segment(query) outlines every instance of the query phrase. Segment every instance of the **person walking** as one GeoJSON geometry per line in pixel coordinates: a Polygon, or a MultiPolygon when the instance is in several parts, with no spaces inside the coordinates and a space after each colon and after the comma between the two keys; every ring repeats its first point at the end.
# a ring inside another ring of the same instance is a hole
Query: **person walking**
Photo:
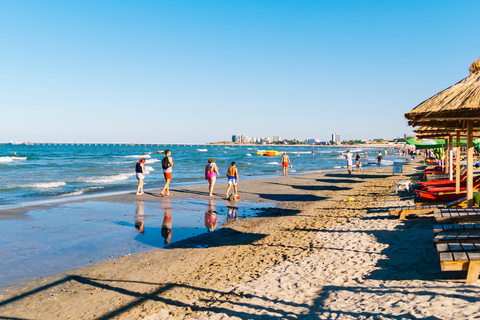
{"type": "Polygon", "coordinates": [[[236,162],[232,162],[230,167],[228,168],[227,172],[228,184],[226,192],[226,196],[228,199],[230,188],[233,186],[234,187],[235,199],[237,199],[237,185],[239,180],[238,171],[236,167],[236,162]]]}
{"type": "Polygon", "coordinates": [[[216,176],[219,175],[218,168],[216,164],[215,165],[215,160],[214,158],[210,158],[209,160],[208,158],[208,164],[205,168],[205,178],[209,183],[209,196],[213,196],[213,191],[216,180],[216,176]]]}
{"type": "Polygon", "coordinates": [[[291,161],[290,163],[289,156],[285,153],[287,152],[283,152],[282,158],[281,158],[280,162],[283,167],[283,176],[288,176],[288,167],[289,165],[292,166],[291,161]]]}
{"type": "Polygon", "coordinates": [[[164,173],[164,177],[166,181],[164,186],[160,194],[163,197],[168,196],[172,196],[169,189],[170,182],[172,178],[172,168],[174,164],[171,155],[171,151],[167,149],[166,151],[165,149],[165,155],[166,155],[162,160],[162,166],[164,173]],[[166,196],[165,194],[166,191],[166,196]]]}
{"type": "Polygon", "coordinates": [[[144,194],[143,189],[143,181],[145,177],[145,170],[144,163],[145,165],[145,160],[146,159],[142,158],[136,163],[135,167],[136,177],[138,180],[137,190],[136,195],[142,195],[144,194]]]}
{"type": "Polygon", "coordinates": [[[348,174],[352,174],[352,153],[351,155],[350,150],[347,150],[345,157],[347,161],[348,174]]]}

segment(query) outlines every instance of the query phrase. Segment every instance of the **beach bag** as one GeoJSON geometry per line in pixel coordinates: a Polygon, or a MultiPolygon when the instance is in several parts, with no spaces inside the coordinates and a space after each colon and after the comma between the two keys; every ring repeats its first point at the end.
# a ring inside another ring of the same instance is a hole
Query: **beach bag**
{"type": "Polygon", "coordinates": [[[163,170],[165,170],[169,168],[170,167],[170,163],[168,159],[168,157],[164,157],[162,160],[162,166],[163,170]]]}

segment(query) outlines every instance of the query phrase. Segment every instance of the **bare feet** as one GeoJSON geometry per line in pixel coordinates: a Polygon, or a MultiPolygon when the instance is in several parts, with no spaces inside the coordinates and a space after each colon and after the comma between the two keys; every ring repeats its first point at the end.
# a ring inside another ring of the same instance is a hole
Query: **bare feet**
{"type": "Polygon", "coordinates": [[[159,194],[163,197],[164,197],[166,196],[162,193],[159,194]]]}

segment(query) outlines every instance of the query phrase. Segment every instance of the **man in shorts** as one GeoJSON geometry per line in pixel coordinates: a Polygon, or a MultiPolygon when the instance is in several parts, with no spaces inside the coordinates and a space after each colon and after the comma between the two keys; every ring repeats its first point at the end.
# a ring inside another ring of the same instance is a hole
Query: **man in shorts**
{"type": "Polygon", "coordinates": [[[172,194],[170,194],[169,187],[170,182],[172,178],[172,174],[173,160],[171,156],[171,151],[169,150],[165,150],[165,154],[166,156],[162,161],[162,167],[164,171],[164,177],[166,181],[166,182],[160,194],[163,197],[168,196],[172,196],[172,194]],[[166,196],[165,194],[166,191],[166,196]]]}
{"type": "Polygon", "coordinates": [[[232,166],[228,168],[227,172],[228,184],[226,192],[226,196],[228,199],[229,195],[229,192],[232,185],[234,186],[235,200],[237,197],[237,184],[239,180],[238,173],[238,171],[236,167],[236,162],[232,162],[231,165],[232,166]]]}
{"type": "Polygon", "coordinates": [[[347,161],[348,174],[352,174],[352,153],[351,155],[350,150],[347,150],[347,152],[345,156],[345,157],[347,161]]]}
{"type": "Polygon", "coordinates": [[[291,167],[291,163],[287,154],[284,152],[283,154],[280,162],[283,167],[283,176],[288,176],[288,168],[289,164],[291,167]]]}

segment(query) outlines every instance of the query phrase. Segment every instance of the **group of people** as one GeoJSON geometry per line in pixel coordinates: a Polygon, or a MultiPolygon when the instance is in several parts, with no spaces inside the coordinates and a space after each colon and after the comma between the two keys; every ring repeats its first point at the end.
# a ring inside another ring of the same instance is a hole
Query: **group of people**
{"type": "MultiPolygon", "coordinates": [[[[174,164],[170,150],[165,150],[165,156],[162,160],[162,167],[165,180],[165,184],[160,194],[163,197],[173,196],[172,195],[169,188],[172,177],[172,173],[174,164]]],[[[216,180],[216,176],[219,175],[219,170],[214,158],[210,158],[205,168],[205,178],[209,184],[209,196],[213,196],[213,191],[216,180]]],[[[230,197],[229,193],[232,186],[233,186],[234,192],[233,198],[238,199],[237,186],[239,179],[238,170],[236,166],[236,162],[232,162],[227,171],[228,185],[226,191],[226,198],[230,197]]],[[[144,193],[143,189],[145,174],[145,158],[141,158],[135,165],[136,178],[138,179],[138,183],[136,195],[143,195],[144,193]]]]}
{"type": "MultiPolygon", "coordinates": [[[[352,168],[353,161],[352,152],[351,154],[350,150],[347,150],[345,157],[347,161],[348,174],[352,174],[352,168]]],[[[355,156],[356,166],[356,171],[357,173],[361,172],[363,174],[362,164],[360,158],[361,160],[361,157],[359,153],[357,152],[355,156]]]]}

